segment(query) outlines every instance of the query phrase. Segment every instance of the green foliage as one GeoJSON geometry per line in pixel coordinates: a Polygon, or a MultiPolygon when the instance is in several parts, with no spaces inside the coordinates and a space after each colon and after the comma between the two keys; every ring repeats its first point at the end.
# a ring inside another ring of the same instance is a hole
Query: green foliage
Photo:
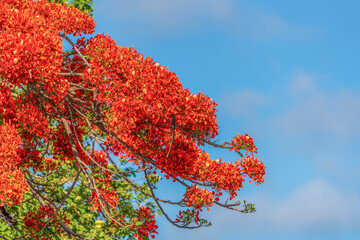
{"type": "MultiPolygon", "coordinates": [[[[85,237],[101,240],[109,240],[115,237],[123,239],[135,239],[131,234],[133,230],[125,228],[121,228],[106,221],[100,213],[92,209],[92,202],[83,200],[89,198],[91,194],[88,187],[83,184],[77,184],[68,197],[57,215],[66,217],[70,222],[68,225],[73,231],[85,237]]],[[[42,174],[48,177],[43,179],[41,174],[33,180],[41,184],[48,194],[45,196],[54,202],[60,204],[65,195],[69,190],[78,171],[78,167],[63,159],[60,159],[55,162],[58,166],[57,169],[52,171],[42,170],[42,174]],[[60,186],[59,183],[65,183],[60,186]]],[[[118,190],[119,202],[117,208],[110,210],[118,216],[126,215],[128,220],[137,217],[137,210],[138,206],[143,205],[150,207],[153,211],[157,210],[153,202],[149,202],[147,197],[140,193],[134,190],[132,186],[118,176],[112,182],[112,187],[118,190]]],[[[18,228],[22,230],[25,226],[22,220],[27,216],[28,212],[38,212],[41,206],[39,202],[36,198],[31,198],[32,194],[30,190],[24,197],[23,204],[13,205],[7,206],[7,212],[16,219],[18,220],[18,228]]],[[[0,221],[0,232],[3,237],[13,238],[22,236],[22,234],[2,221],[0,221]]],[[[52,223],[41,233],[52,235],[51,239],[73,239],[67,237],[67,234],[63,233],[60,238],[57,233],[57,230],[52,223]]],[[[139,183],[132,183],[139,187],[143,188],[144,192],[149,192],[145,184],[139,183]]],[[[88,182],[81,174],[79,183],[84,183],[88,182]]],[[[139,226],[144,223],[138,220],[134,225],[139,226]]],[[[96,172],[98,167],[92,167],[91,171],[96,172]]],[[[109,165],[109,169],[115,169],[113,165],[109,165]]],[[[33,239],[24,236],[20,239],[33,239]]],[[[100,178],[103,176],[94,174],[94,176],[100,178]]]]}
{"type": "Polygon", "coordinates": [[[92,0],[72,0],[71,3],[73,6],[79,9],[83,12],[85,12],[93,16],[92,13],[94,10],[93,6],[92,8],[93,2],[92,0]]]}
{"type": "Polygon", "coordinates": [[[182,227],[186,227],[190,225],[190,224],[194,222],[197,223],[197,227],[195,228],[202,227],[207,227],[212,225],[210,221],[209,223],[207,220],[199,218],[198,220],[196,217],[196,213],[189,210],[185,211],[181,211],[179,215],[177,215],[177,221],[182,227]]]}
{"type": "MultiPolygon", "coordinates": [[[[86,13],[91,14],[89,15],[93,16],[92,14],[94,10],[93,5],[93,1],[91,0],[71,0],[69,3],[76,8],[77,8],[83,12],[86,13]]],[[[49,0],[47,1],[52,2],[64,4],[68,4],[68,0],[49,0]]]]}
{"type": "Polygon", "coordinates": [[[256,210],[253,203],[246,203],[245,199],[243,202],[244,211],[243,209],[244,213],[252,213],[256,212],[256,210]]]}

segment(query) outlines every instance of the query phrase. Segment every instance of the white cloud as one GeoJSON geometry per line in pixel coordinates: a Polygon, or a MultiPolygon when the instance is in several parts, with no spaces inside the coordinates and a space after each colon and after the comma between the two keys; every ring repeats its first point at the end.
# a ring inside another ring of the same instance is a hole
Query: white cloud
{"type": "MultiPolygon", "coordinates": [[[[326,136],[335,134],[338,137],[344,139],[351,139],[360,135],[360,96],[356,90],[339,89],[333,90],[325,90],[325,86],[318,87],[315,81],[319,80],[319,76],[299,72],[293,77],[289,92],[291,93],[290,98],[292,103],[286,111],[275,119],[275,124],[281,129],[289,134],[306,135],[312,136],[316,135],[320,136],[322,135],[326,136]]],[[[325,84],[324,79],[321,83],[325,84]]]]}
{"type": "Polygon", "coordinates": [[[346,89],[342,88],[330,89],[326,86],[328,78],[318,74],[310,74],[303,71],[297,71],[292,77],[288,89],[288,100],[287,108],[283,110],[280,114],[273,115],[272,119],[268,120],[270,126],[278,133],[283,135],[286,140],[278,144],[278,151],[286,146],[291,153],[298,157],[300,156],[309,165],[309,169],[315,169],[316,174],[331,179],[336,175],[337,182],[351,186],[355,189],[360,187],[358,173],[360,166],[359,162],[360,152],[357,146],[360,139],[360,96],[358,93],[359,89],[346,89]]]}
{"type": "Polygon", "coordinates": [[[322,180],[314,180],[296,190],[289,198],[284,201],[280,201],[276,203],[264,203],[268,211],[259,214],[274,227],[281,228],[285,227],[297,230],[304,230],[313,231],[334,228],[339,229],[360,228],[360,205],[359,207],[360,198],[356,194],[349,192],[341,192],[329,183],[322,180]]]}
{"type": "Polygon", "coordinates": [[[287,40],[302,39],[307,39],[314,32],[312,28],[308,26],[304,26],[292,23],[279,15],[277,13],[269,12],[259,9],[254,9],[244,6],[244,8],[237,10],[233,16],[228,18],[228,24],[235,28],[233,30],[239,37],[250,37],[253,39],[260,40],[260,41],[272,39],[273,38],[287,40]]]}
{"type": "Polygon", "coordinates": [[[282,199],[276,199],[263,194],[251,198],[254,203],[257,210],[255,214],[242,217],[235,221],[236,215],[231,214],[231,218],[224,216],[226,212],[221,211],[217,217],[227,221],[221,221],[219,228],[229,225],[233,222],[237,222],[242,226],[241,230],[250,231],[260,225],[266,229],[275,231],[285,229],[291,232],[322,232],[330,230],[339,231],[360,228],[360,196],[354,192],[342,190],[334,186],[327,181],[320,179],[313,179],[313,180],[295,190],[288,196],[282,199]]]}
{"type": "Polygon", "coordinates": [[[319,77],[313,74],[309,74],[304,72],[300,70],[298,70],[294,75],[291,80],[290,92],[294,95],[297,94],[303,94],[307,92],[312,92],[314,89],[315,91],[315,85],[316,81],[319,77]]]}
{"type": "Polygon", "coordinates": [[[311,31],[310,28],[291,23],[275,13],[269,13],[261,9],[255,9],[244,1],[226,0],[219,1],[215,0],[139,0],[125,1],[103,0],[98,6],[95,2],[96,13],[102,18],[106,18],[118,23],[119,28],[118,31],[125,32],[132,31],[131,34],[136,33],[142,35],[152,34],[158,37],[161,35],[165,36],[173,34],[180,35],[190,31],[197,32],[216,25],[222,28],[225,32],[236,36],[261,40],[272,38],[294,39],[308,37],[311,31]]]}
{"type": "Polygon", "coordinates": [[[334,186],[327,181],[320,179],[315,179],[294,190],[293,192],[281,199],[274,199],[274,196],[263,194],[244,197],[251,202],[255,203],[257,211],[253,214],[243,214],[221,208],[214,211],[212,210],[208,216],[214,225],[212,227],[193,231],[192,232],[171,227],[161,233],[163,238],[180,239],[206,239],[210,240],[221,239],[239,239],[240,236],[245,239],[260,239],[265,236],[272,237],[277,236],[281,239],[287,239],[279,236],[292,235],[305,236],[313,234],[320,234],[325,235],[330,232],[339,233],[346,231],[355,231],[360,228],[360,196],[353,192],[342,190],[334,186]]]}
{"type": "Polygon", "coordinates": [[[240,91],[236,91],[228,89],[222,92],[219,99],[219,104],[226,112],[236,116],[243,116],[254,115],[258,107],[262,106],[267,104],[266,99],[260,94],[254,91],[249,89],[245,89],[240,91]]]}
{"type": "Polygon", "coordinates": [[[144,0],[122,1],[118,1],[104,0],[97,8],[97,12],[104,17],[119,21],[124,21],[124,23],[119,25],[120,28],[126,29],[127,25],[131,25],[132,28],[137,28],[138,33],[144,33],[167,34],[185,30],[193,30],[201,28],[201,20],[204,18],[221,20],[221,19],[226,17],[231,11],[231,1],[225,0],[220,3],[215,0],[174,0],[170,1],[164,0],[144,0]]]}

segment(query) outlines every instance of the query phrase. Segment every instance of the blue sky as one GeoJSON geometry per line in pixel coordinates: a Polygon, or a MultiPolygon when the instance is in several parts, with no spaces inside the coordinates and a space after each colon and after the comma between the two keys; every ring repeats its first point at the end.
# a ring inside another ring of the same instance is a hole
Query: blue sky
{"type": "MultiPolygon", "coordinates": [[[[183,85],[194,93],[201,91],[213,98],[218,104],[219,139],[226,142],[239,133],[250,133],[259,149],[259,155],[267,167],[266,183],[258,187],[246,184],[238,197],[254,203],[257,209],[256,214],[241,214],[218,208],[213,209],[208,216],[213,223],[212,227],[199,230],[182,230],[174,228],[162,218],[157,218],[159,225],[158,240],[203,239],[209,240],[226,239],[232,240],[239,239],[357,239],[360,234],[360,123],[360,46],[360,16],[358,12],[360,2],[321,0],[285,1],[201,0],[103,0],[94,2],[97,33],[108,33],[119,45],[132,46],[161,64],[167,66],[178,75],[183,85]]],[[[236,159],[236,155],[223,151],[206,148],[214,159],[221,156],[223,160],[232,161],[236,159]]],[[[173,194],[183,190],[164,184],[162,195],[173,194]]]]}

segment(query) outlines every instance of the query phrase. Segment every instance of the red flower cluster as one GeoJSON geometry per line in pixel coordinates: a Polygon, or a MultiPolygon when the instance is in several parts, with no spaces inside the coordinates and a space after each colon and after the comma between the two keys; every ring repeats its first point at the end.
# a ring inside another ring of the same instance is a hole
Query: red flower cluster
{"type": "Polygon", "coordinates": [[[1,84],[0,82],[0,115],[6,120],[12,119],[16,118],[16,114],[14,101],[11,96],[11,93],[10,88],[3,83],[1,84]]]}
{"type": "Polygon", "coordinates": [[[5,125],[0,125],[0,206],[4,206],[4,203],[13,204],[17,204],[21,202],[23,198],[23,194],[28,191],[28,187],[23,174],[19,167],[17,166],[21,160],[19,153],[19,149],[21,142],[21,140],[14,126],[8,123],[3,124],[5,125]]]}
{"type": "Polygon", "coordinates": [[[255,158],[252,156],[246,156],[241,162],[239,165],[242,167],[242,172],[253,180],[255,183],[257,185],[264,182],[265,168],[266,168],[264,164],[256,157],[255,158]]]}
{"type": "Polygon", "coordinates": [[[117,196],[117,194],[116,190],[110,190],[106,187],[109,187],[105,185],[105,187],[98,187],[99,193],[94,190],[91,194],[90,199],[92,203],[92,207],[91,208],[92,210],[96,210],[100,212],[101,210],[100,206],[105,204],[101,201],[105,200],[111,207],[116,207],[118,204],[119,200],[119,196],[117,196]]]}
{"type": "MultiPolygon", "coordinates": [[[[53,236],[53,232],[50,231],[48,226],[48,231],[44,232],[39,232],[41,228],[42,229],[43,229],[48,219],[54,214],[55,210],[51,207],[47,205],[45,206],[40,207],[39,211],[33,212],[29,211],[27,215],[23,220],[24,224],[23,228],[27,230],[28,234],[30,237],[44,240],[49,239],[53,236]]],[[[67,223],[70,223],[67,219],[65,215],[61,215],[57,214],[57,215],[53,217],[50,224],[51,228],[55,228],[56,233],[61,237],[61,229],[60,224],[58,223],[58,219],[67,223]]]]}
{"type": "Polygon", "coordinates": [[[9,82],[20,87],[23,84],[33,83],[39,86],[43,86],[46,91],[54,91],[59,95],[53,100],[58,100],[66,94],[69,85],[68,80],[58,75],[62,67],[62,39],[57,35],[61,32],[68,34],[78,35],[82,33],[94,33],[95,22],[89,15],[81,13],[78,9],[68,6],[42,1],[24,0],[20,1],[6,0],[1,0],[0,6],[0,76],[4,77],[9,82]]]}
{"type": "Polygon", "coordinates": [[[229,151],[234,150],[237,152],[240,152],[241,150],[245,150],[248,152],[253,153],[257,153],[257,148],[253,141],[253,138],[248,135],[249,134],[241,135],[239,134],[236,138],[235,136],[231,142],[231,146],[234,147],[229,151]]]}
{"type": "Polygon", "coordinates": [[[91,152],[82,153],[84,161],[92,170],[94,177],[98,184],[98,188],[99,192],[93,190],[90,197],[90,201],[92,202],[92,210],[102,211],[101,210],[100,206],[105,204],[100,200],[102,199],[105,200],[109,206],[114,207],[118,206],[119,200],[119,196],[116,191],[111,184],[112,182],[111,178],[112,174],[104,169],[108,169],[108,163],[106,155],[101,151],[95,150],[91,152]]]}
{"type": "MultiPolygon", "coordinates": [[[[171,128],[171,122],[167,121],[172,115],[176,115],[176,124],[183,126],[188,130],[202,137],[208,136],[213,137],[217,135],[217,131],[215,103],[208,97],[202,94],[192,95],[187,89],[183,89],[177,76],[166,68],[156,63],[149,57],[145,58],[135,50],[130,48],[118,47],[110,37],[102,35],[98,35],[88,41],[86,45],[82,50],[83,54],[91,57],[90,63],[93,69],[84,69],[84,79],[99,89],[98,100],[111,108],[105,114],[105,119],[113,132],[118,136],[122,136],[123,141],[141,153],[148,154],[152,157],[162,158],[166,155],[158,151],[159,148],[169,147],[172,134],[164,131],[155,126],[159,125],[165,128],[171,128]],[[147,151],[153,148],[151,152],[147,151]]],[[[110,137],[107,141],[107,146],[115,152],[124,153],[135,160],[136,158],[131,151],[110,137]]],[[[78,44],[86,44],[81,42],[78,44]]]]}
{"type": "Polygon", "coordinates": [[[184,200],[185,200],[188,207],[192,207],[191,206],[195,209],[201,209],[203,206],[210,207],[213,205],[214,199],[211,192],[208,191],[208,189],[202,189],[197,186],[198,185],[194,185],[189,188],[188,187],[184,195],[184,200]]]}
{"type": "Polygon", "coordinates": [[[152,214],[150,208],[144,206],[139,209],[138,214],[139,214],[137,219],[135,220],[142,222],[142,224],[138,225],[135,224],[135,228],[138,232],[133,235],[139,239],[137,240],[143,240],[143,237],[147,237],[145,238],[148,239],[150,235],[153,238],[155,238],[155,234],[159,233],[156,230],[158,227],[154,218],[155,214],[152,214]]]}

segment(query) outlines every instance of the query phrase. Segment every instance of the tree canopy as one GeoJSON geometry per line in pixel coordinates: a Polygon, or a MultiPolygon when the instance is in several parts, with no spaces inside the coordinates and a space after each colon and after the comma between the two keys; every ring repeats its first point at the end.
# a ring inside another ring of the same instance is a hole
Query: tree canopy
{"type": "Polygon", "coordinates": [[[212,140],[218,135],[216,103],[201,92],[194,94],[182,86],[176,75],[150,58],[138,53],[136,49],[120,46],[107,34],[92,35],[96,24],[91,15],[93,9],[91,0],[73,0],[70,5],[66,1],[0,0],[0,220],[0,239],[153,239],[157,231],[155,212],[161,214],[172,224],[181,228],[196,228],[210,225],[208,221],[201,218],[201,212],[215,205],[244,213],[255,211],[253,204],[236,201],[237,193],[242,187],[246,177],[257,184],[264,182],[265,166],[255,155],[257,148],[249,134],[238,135],[229,141],[219,144],[212,140]],[[158,182],[168,180],[184,188],[175,201],[158,197],[158,182]],[[225,162],[220,159],[212,160],[208,153],[200,148],[204,145],[210,145],[216,148],[234,151],[238,156],[234,162],[225,162]],[[166,205],[178,206],[179,212],[177,216],[168,215],[166,205]],[[63,49],[63,40],[73,46],[69,51],[63,49]]]}

